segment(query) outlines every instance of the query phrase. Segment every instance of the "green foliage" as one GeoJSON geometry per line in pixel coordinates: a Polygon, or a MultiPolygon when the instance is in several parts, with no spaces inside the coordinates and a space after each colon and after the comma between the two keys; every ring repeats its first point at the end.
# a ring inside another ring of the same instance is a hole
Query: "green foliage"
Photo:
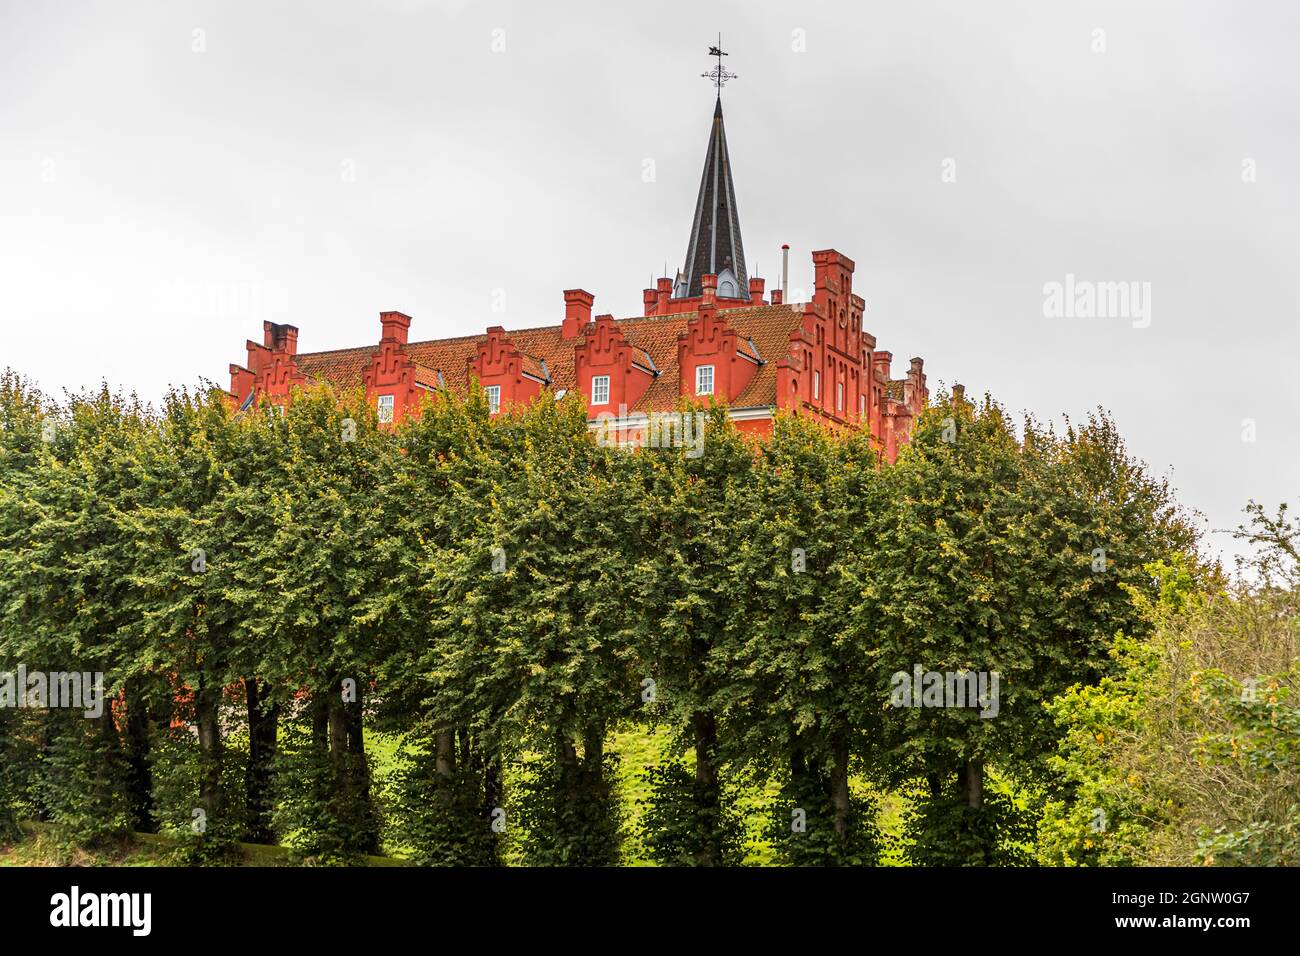
{"type": "Polygon", "coordinates": [[[984,866],[1024,866],[1033,864],[1032,848],[1035,836],[1033,815],[1025,808],[1017,807],[1010,794],[997,790],[987,791],[980,806],[971,806],[964,791],[947,784],[937,793],[927,793],[910,805],[905,817],[904,838],[905,852],[912,865],[953,867],[984,866]]]}
{"type": "Polygon", "coordinates": [[[95,721],[84,719],[80,713],[51,710],[46,724],[41,773],[38,784],[38,799],[55,831],[58,840],[65,847],[99,847],[124,836],[131,831],[132,818],[129,801],[123,781],[120,749],[110,715],[95,721]]]}
{"type": "Polygon", "coordinates": [[[618,758],[614,754],[576,759],[570,754],[566,760],[549,753],[524,755],[517,778],[516,793],[508,812],[507,821],[525,864],[532,866],[612,866],[619,863],[624,819],[616,788],[618,758]]]}
{"type": "MultiPolygon", "coordinates": [[[[159,731],[151,742],[150,753],[152,790],[160,831],[181,838],[175,854],[179,866],[226,861],[234,855],[243,826],[241,802],[231,799],[228,811],[215,819],[208,818],[202,796],[202,784],[206,769],[206,760],[194,735],[184,728],[172,728],[166,731],[159,731]]],[[[231,748],[224,751],[221,772],[223,792],[232,796],[241,793],[246,755],[242,750],[231,748]]]]}
{"type": "Polygon", "coordinates": [[[743,823],[735,807],[735,794],[725,786],[715,788],[703,783],[681,759],[675,759],[648,767],[643,774],[650,794],[642,800],[642,839],[654,861],[661,866],[691,866],[699,863],[700,847],[717,847],[716,865],[730,866],[739,864],[743,856],[743,823]]]}
{"type": "Polygon", "coordinates": [[[393,840],[409,845],[411,860],[423,866],[494,866],[500,864],[499,851],[500,840],[493,828],[493,807],[488,806],[482,773],[473,767],[455,770],[448,774],[438,773],[436,754],[406,750],[401,753],[402,763],[394,781],[398,794],[393,806],[392,823],[393,840]]]}
{"type": "MultiPolygon", "coordinates": [[[[580,396],[490,414],[482,392],[427,395],[420,415],[383,427],[366,397],[318,386],[296,392],[283,415],[267,406],[236,412],[222,393],[174,391],[156,411],[103,388],[52,406],[17,376],[0,377],[0,666],[101,672],[112,704],[97,721],[70,712],[0,713],[0,840],[25,816],[46,817],[66,841],[106,841],[134,828],[179,838],[183,862],[229,860],[241,835],[267,839],[263,787],[273,785],[273,834],[315,863],[352,863],[386,845],[426,865],[608,865],[630,858],[629,831],[656,863],[731,866],[742,860],[742,811],[772,815],[762,853],[793,865],[876,865],[882,857],[877,795],[927,782],[905,809],[903,852],[916,864],[1022,864],[1034,837],[1026,801],[1040,814],[1038,858],[1045,862],[1139,862],[1153,828],[1191,857],[1270,862],[1294,859],[1294,810],[1267,795],[1295,790],[1293,659],[1272,651],[1244,670],[1213,654],[1169,655],[1192,622],[1222,624],[1218,578],[1194,562],[1194,537],[1163,483],[1149,477],[1101,413],[1059,435],[1028,421],[1021,439],[1000,407],[942,400],[922,416],[896,465],[884,464],[872,436],[835,433],[810,416],[780,416],[766,440],[740,434],[723,405],[680,407],[704,422],[704,445],[623,450],[592,431],[580,396]],[[959,707],[891,708],[891,676],[919,664],[927,670],[998,672],[1002,690],[996,717],[959,707]],[[1234,776],[1248,798],[1195,807],[1184,780],[1163,778],[1147,734],[1175,733],[1188,758],[1234,776]],[[650,729],[672,743],[644,775],[635,828],[625,816],[612,737],[650,729]],[[391,781],[373,780],[372,726],[404,740],[391,781]],[[1233,704],[1232,693],[1253,673],[1270,692],[1266,703],[1233,704]],[[1097,806],[1114,816],[1103,841],[1085,828],[1097,806]]],[[[1267,600],[1283,611],[1295,589],[1290,518],[1255,512],[1255,535],[1272,549],[1267,600]]],[[[1231,632],[1275,634],[1237,595],[1231,632]]]]}
{"type": "Polygon", "coordinates": [[[829,796],[832,791],[830,770],[818,767],[806,767],[797,773],[782,776],[778,795],[771,805],[767,833],[780,861],[788,866],[874,866],[878,864],[882,848],[882,840],[876,820],[878,807],[873,797],[850,792],[845,806],[837,806],[829,796]]]}
{"type": "Polygon", "coordinates": [[[357,756],[344,752],[330,752],[320,738],[320,731],[309,720],[298,717],[281,722],[281,737],[274,764],[274,794],[273,828],[299,856],[316,865],[352,865],[375,848],[378,826],[377,809],[372,799],[358,797],[347,789],[363,769],[357,756]]]}
{"type": "Polygon", "coordinates": [[[1048,706],[1063,732],[1057,755],[1049,762],[1054,783],[1040,823],[1039,859],[1051,865],[1293,865],[1297,862],[1296,822],[1300,817],[1300,773],[1297,695],[1300,684],[1299,606],[1292,561],[1284,551],[1295,542],[1290,531],[1271,538],[1281,526],[1255,511],[1252,518],[1256,543],[1265,546],[1255,559],[1259,576],[1226,586],[1179,561],[1148,565],[1160,597],[1143,605],[1154,630],[1146,637],[1119,636],[1114,644],[1115,673],[1094,686],[1074,686],[1048,706]]]}

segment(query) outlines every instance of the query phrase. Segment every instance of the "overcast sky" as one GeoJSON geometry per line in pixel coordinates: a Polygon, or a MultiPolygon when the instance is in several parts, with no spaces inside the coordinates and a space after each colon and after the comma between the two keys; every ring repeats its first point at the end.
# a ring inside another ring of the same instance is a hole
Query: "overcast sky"
{"type": "Polygon", "coordinates": [[[720,30],[735,79],[722,93],[749,273],[778,281],[780,243],[791,244],[791,286],[811,286],[810,250],[834,247],[856,261],[855,289],[867,300],[867,327],[894,356],[897,377],[912,354],[924,356],[932,388],[956,382],[1044,418],[1110,408],[1132,447],[1217,529],[1234,526],[1247,499],[1300,500],[1300,399],[1296,383],[1296,261],[1300,248],[1299,9],[1292,3],[759,3],[313,2],[41,2],[0,4],[0,359],[54,393],[107,380],[150,399],[204,376],[228,386],[227,367],[268,320],[299,325],[302,352],[377,342],[381,309],[412,314],[414,340],[560,322],[566,287],[593,291],[597,313],[640,314],[642,288],[684,257],[713,105],[706,52],[720,30]],[[1047,315],[1045,285],[1074,281],[1149,283],[1141,312],[1123,316],[1047,315]]]}

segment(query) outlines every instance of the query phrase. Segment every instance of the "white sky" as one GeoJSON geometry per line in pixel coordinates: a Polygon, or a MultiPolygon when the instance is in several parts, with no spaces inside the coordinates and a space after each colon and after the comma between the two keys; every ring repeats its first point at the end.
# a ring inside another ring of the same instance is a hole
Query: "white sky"
{"type": "Polygon", "coordinates": [[[1297,108],[1300,10],[1288,3],[653,3],[189,2],[0,4],[0,359],[54,393],[107,380],[154,400],[170,385],[226,377],[265,319],[299,325],[302,352],[375,343],[385,308],[413,315],[413,339],[558,323],[566,287],[593,291],[597,313],[640,314],[642,287],[684,256],[713,103],[705,52],[721,29],[735,80],[723,95],[749,272],[778,281],[780,243],[791,243],[792,287],[811,285],[810,250],[833,246],[857,261],[855,288],[867,301],[867,326],[895,356],[895,376],[919,353],[935,387],[955,381],[1045,418],[1102,405],[1114,412],[1133,451],[1173,479],[1183,501],[1216,528],[1233,527],[1246,500],[1300,498],[1293,266],[1300,247],[1297,108]],[[1150,282],[1151,326],[1120,318],[1044,318],[1043,286],[1073,273],[1079,280],[1150,282]],[[955,161],[956,183],[940,180],[946,158],[955,161]],[[1254,160],[1257,182],[1242,182],[1245,159],[1254,160]],[[1243,419],[1253,419],[1257,439],[1243,442],[1243,419]],[[1105,30],[1105,53],[1093,52],[1095,29],[1105,30]]]}

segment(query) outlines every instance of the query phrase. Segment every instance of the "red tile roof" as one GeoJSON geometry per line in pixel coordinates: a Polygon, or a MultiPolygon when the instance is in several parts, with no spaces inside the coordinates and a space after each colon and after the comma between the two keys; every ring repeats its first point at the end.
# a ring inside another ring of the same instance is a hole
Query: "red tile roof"
{"type": "MultiPolygon", "coordinates": [[[[803,304],[750,306],[717,310],[737,333],[739,352],[762,362],[748,386],[730,402],[736,408],[776,405],[776,363],[789,355],[789,335],[803,322],[803,304]]],[[[660,373],[631,412],[675,409],[680,391],[676,341],[697,313],[692,312],[660,317],[632,317],[616,322],[628,343],[638,350],[633,359],[642,365],[651,363],[660,373]]],[[[506,332],[513,346],[524,356],[523,370],[539,378],[549,377],[553,390],[574,388],[574,347],[583,342],[586,334],[565,342],[559,325],[506,332]]],[[[416,382],[436,387],[440,371],[445,387],[462,394],[469,388],[469,364],[487,334],[409,343],[405,354],[417,365],[416,382]]],[[[297,355],[298,369],[309,379],[325,381],[342,388],[360,387],[379,345],[297,355]]]]}

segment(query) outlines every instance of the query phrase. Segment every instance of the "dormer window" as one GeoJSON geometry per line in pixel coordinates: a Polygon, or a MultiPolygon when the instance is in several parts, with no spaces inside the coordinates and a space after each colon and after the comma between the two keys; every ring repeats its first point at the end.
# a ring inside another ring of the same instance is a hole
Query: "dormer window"
{"type": "Polygon", "coordinates": [[[605,405],[609,403],[610,393],[610,376],[606,375],[601,375],[592,377],[592,405],[605,405]]]}
{"type": "Polygon", "coordinates": [[[485,387],[485,392],[489,407],[490,414],[496,414],[500,409],[501,386],[497,385],[493,385],[485,387]]]}
{"type": "Polygon", "coordinates": [[[714,365],[700,365],[696,367],[696,387],[695,392],[697,396],[704,395],[712,395],[714,392],[714,365]]]}
{"type": "Polygon", "coordinates": [[[394,395],[380,395],[378,398],[378,420],[381,424],[392,423],[394,416],[394,395]]]}

